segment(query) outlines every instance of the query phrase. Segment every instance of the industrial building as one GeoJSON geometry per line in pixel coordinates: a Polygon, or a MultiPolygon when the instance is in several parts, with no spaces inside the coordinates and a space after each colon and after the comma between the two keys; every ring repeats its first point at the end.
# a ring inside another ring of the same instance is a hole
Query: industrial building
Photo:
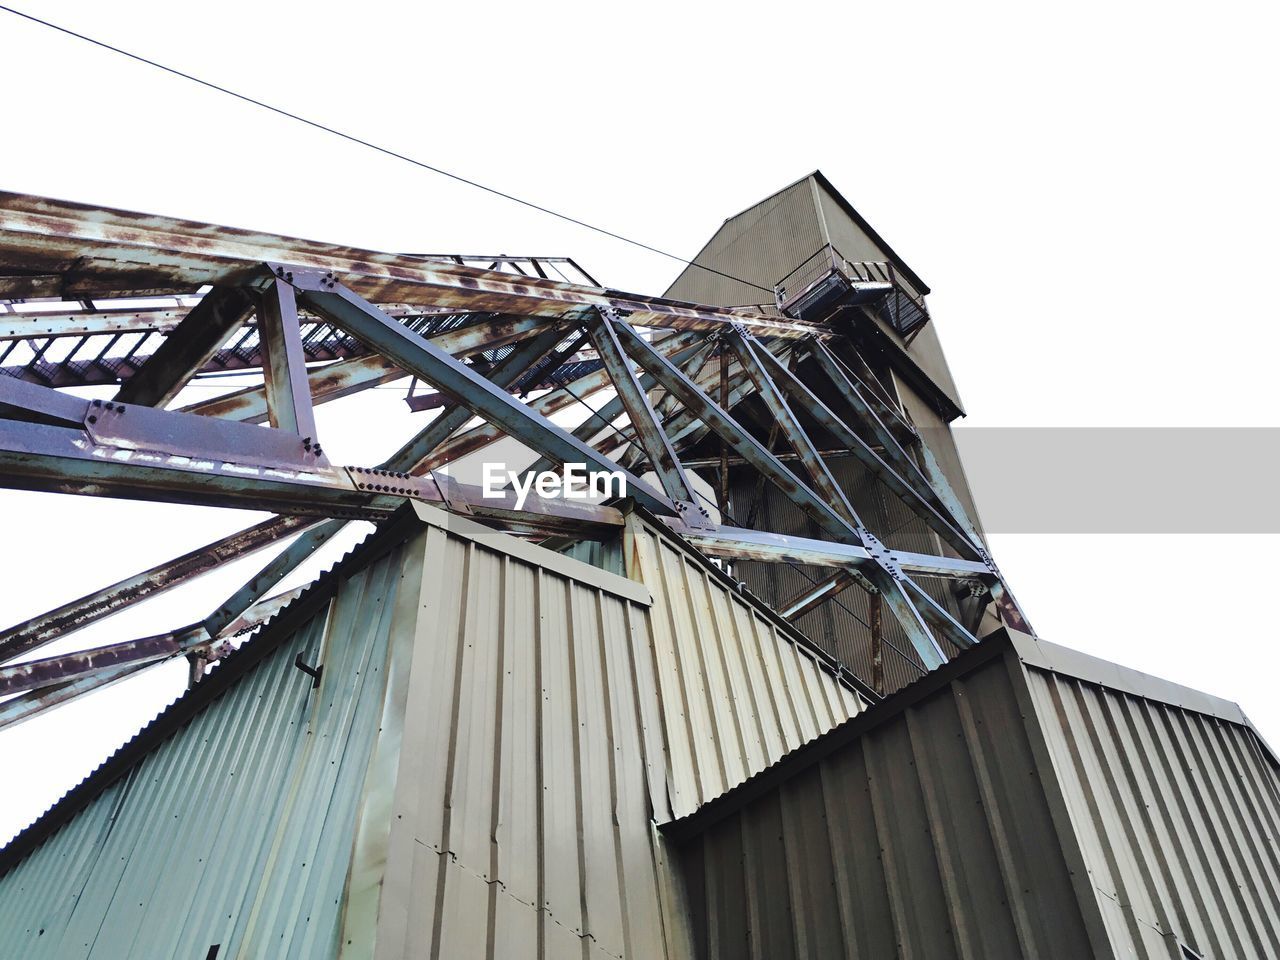
{"type": "Polygon", "coordinates": [[[926,303],[930,288],[819,172],[727,220],[661,298],[611,290],[569,258],[429,256],[382,253],[11,194],[0,201],[0,486],[70,494],[270,510],[262,523],[0,633],[0,730],[177,657],[190,662],[190,688],[0,852],[0,957],[45,958],[859,958],[1263,958],[1280,956],[1280,766],[1236,705],[1071,651],[1038,635],[989,554],[949,426],[963,411],[926,303]],[[279,551],[227,601],[164,634],[51,657],[39,648],[230,561],[273,545],[279,551]],[[332,464],[315,427],[314,406],[408,379],[412,434],[381,464],[332,464]],[[572,463],[625,477],[628,495],[601,501],[499,491],[469,482],[498,444],[527,476],[572,463]],[[376,530],[309,586],[271,595],[278,583],[353,520],[373,520],[376,530]],[[256,383],[179,407],[184,385],[229,370],[254,374],[256,383]]]}

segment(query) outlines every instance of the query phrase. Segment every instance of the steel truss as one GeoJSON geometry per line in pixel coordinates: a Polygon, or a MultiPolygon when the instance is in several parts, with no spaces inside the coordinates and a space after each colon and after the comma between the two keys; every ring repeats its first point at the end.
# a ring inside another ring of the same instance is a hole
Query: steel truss
{"type": "Polygon", "coordinates": [[[896,620],[925,669],[942,664],[946,647],[970,647],[986,607],[1010,629],[1030,630],[965,511],[920,436],[853,346],[833,325],[624,294],[602,288],[569,260],[538,258],[439,258],[387,255],[10,195],[0,196],[0,343],[23,350],[24,364],[0,368],[0,485],[10,488],[268,510],[276,517],[0,632],[0,690],[0,728],[179,656],[192,661],[192,681],[291,597],[268,592],[352,520],[381,520],[416,498],[513,534],[553,543],[616,536],[624,523],[623,505],[531,497],[519,507],[513,490],[495,498],[437,472],[440,466],[512,436],[540,456],[534,470],[571,463],[622,474],[634,502],[709,557],[826,567],[831,575],[779,606],[782,615],[796,620],[855,585],[872,596],[874,643],[883,608],[896,620]],[[91,623],[288,537],[297,537],[215,611],[161,635],[42,659],[15,661],[91,623]],[[313,407],[407,376],[436,390],[438,414],[384,463],[337,466],[324,454],[313,407]],[[936,535],[936,555],[893,549],[865,524],[829,466],[833,453],[854,458],[936,535]],[[816,525],[821,540],[735,524],[726,513],[729,465],[776,489],[816,525]],[[191,381],[227,369],[260,370],[262,383],[178,409],[168,407],[191,381]],[[697,461],[719,471],[719,504],[699,495],[686,456],[709,437],[719,443],[719,456],[697,461]],[[76,354],[91,337],[143,336],[122,361],[77,363],[76,354]],[[958,619],[917,582],[921,576],[960,582],[976,602],[958,619]],[[551,418],[604,393],[608,399],[575,429],[565,430],[551,418]],[[112,400],[85,400],[58,387],[116,383],[112,400]],[[741,414],[748,397],[764,406],[769,441],[741,414]],[[69,337],[81,345],[50,359],[50,344],[69,337]],[[821,384],[796,375],[802,359],[821,384]],[[31,297],[59,298],[34,311],[31,297]]]}

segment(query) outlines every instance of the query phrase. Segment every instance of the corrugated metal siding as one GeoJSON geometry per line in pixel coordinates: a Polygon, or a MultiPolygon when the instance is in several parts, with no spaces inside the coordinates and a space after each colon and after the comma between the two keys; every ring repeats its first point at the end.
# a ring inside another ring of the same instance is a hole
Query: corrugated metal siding
{"type": "Polygon", "coordinates": [[[1176,935],[1203,956],[1216,959],[1280,957],[1280,776],[1252,731],[1245,726],[1034,668],[1028,668],[1029,687],[1108,931],[1120,957],[1181,959],[1170,939],[1176,935]]]}
{"type": "Polygon", "coordinates": [[[814,199],[811,178],[806,178],[726,222],[693,260],[694,264],[712,267],[730,275],[763,286],[764,290],[692,266],[685,269],[665,293],[666,297],[700,303],[733,306],[773,302],[773,286],[822,247],[826,241],[814,199]]]}
{"type": "Polygon", "coordinates": [[[699,957],[1114,958],[1185,960],[1180,943],[1212,960],[1260,960],[1280,956],[1280,766],[1233,705],[1044,643],[1010,638],[990,641],[802,754],[672,830],[689,838],[681,851],[699,957]]]}
{"type": "MultiPolygon", "coordinates": [[[[403,730],[388,832],[381,839],[380,899],[376,922],[376,957],[663,957],[683,955],[678,929],[665,929],[662,851],[654,834],[647,779],[665,777],[661,730],[643,731],[637,706],[645,684],[632,659],[647,644],[646,607],[499,550],[505,538],[465,539],[436,527],[430,531],[417,605],[422,612],[410,667],[392,698],[404,700],[403,730]]],[[[369,956],[354,946],[345,956],[369,956]]]]}
{"type": "Polygon", "coordinates": [[[862,698],[832,674],[830,667],[747,601],[701,561],[679,548],[667,536],[632,517],[627,529],[627,561],[630,574],[653,592],[651,664],[642,669],[651,672],[656,713],[667,732],[669,759],[668,796],[654,799],[657,810],[680,818],[771,764],[790,751],[864,709],[862,698]]]}
{"type": "Polygon", "coordinates": [[[218,957],[489,957],[684,958],[692,956],[681,884],[656,825],[686,813],[862,708],[859,696],[711,572],[633,517],[628,553],[646,576],[638,583],[423,507],[427,530],[338,584],[329,615],[309,621],[84,810],[0,881],[0,957],[204,957],[211,944],[223,945],[218,957]],[[320,690],[291,662],[298,651],[325,666],[320,690]]]}
{"type": "Polygon", "coordinates": [[[399,582],[400,552],[394,552],[343,582],[326,614],[316,616],[205,711],[101,795],[0,882],[0,956],[27,959],[205,957],[211,944],[221,944],[220,957],[309,958],[335,955],[338,935],[336,904],[342,896],[367,759],[381,716],[388,636],[399,627],[388,614],[399,582]],[[300,650],[309,663],[325,663],[320,689],[292,661],[300,650]]]}
{"type": "Polygon", "coordinates": [[[635,521],[629,550],[654,598],[651,609],[492,549],[495,539],[466,541],[432,530],[420,605],[433,613],[424,618],[406,685],[404,735],[381,887],[376,956],[493,956],[688,957],[686,915],[655,824],[685,813],[861,708],[861,701],[722,584],[714,580],[654,531],[635,521]]]}
{"type": "Polygon", "coordinates": [[[1069,865],[1057,837],[1051,803],[1015,693],[1015,683],[1002,657],[920,702],[760,797],[690,842],[684,853],[699,958],[891,958],[1080,958],[1094,956],[1084,915],[1071,882],[1069,865]]]}

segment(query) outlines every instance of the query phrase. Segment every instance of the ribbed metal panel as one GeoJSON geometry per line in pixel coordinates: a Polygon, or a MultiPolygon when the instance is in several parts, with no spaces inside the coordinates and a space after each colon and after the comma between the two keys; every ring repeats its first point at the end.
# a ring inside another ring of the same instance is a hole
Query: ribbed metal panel
{"type": "Polygon", "coordinates": [[[668,802],[672,816],[683,816],[773,763],[783,755],[864,709],[862,698],[834,675],[831,663],[748,602],[706,562],[678,548],[666,535],[634,518],[627,529],[627,561],[630,574],[653,592],[651,657],[653,682],[668,740],[670,778],[668,802]]]}
{"type": "Polygon", "coordinates": [[[376,915],[376,957],[687,957],[687,922],[655,825],[681,815],[863,707],[859,697],[799,650],[763,617],[655,530],[632,518],[627,561],[652,596],[652,608],[608,588],[614,579],[634,592],[636,584],[591,570],[595,582],[565,576],[571,562],[532,547],[510,554],[508,537],[457,537],[458,522],[430,531],[419,605],[426,612],[401,694],[407,706],[389,831],[363,870],[380,877],[380,898],[353,885],[348,929],[357,932],[376,915]]]}
{"type": "MultiPolygon", "coordinates": [[[[648,608],[504,551],[505,537],[464,538],[434,527],[429,537],[416,606],[423,611],[412,656],[391,699],[404,701],[404,712],[389,830],[382,830],[365,868],[378,877],[367,913],[376,919],[376,957],[401,957],[671,956],[662,918],[661,855],[652,836],[648,776],[664,777],[660,727],[647,740],[640,729],[637,702],[645,688],[633,662],[633,643],[643,652],[648,608]]],[[[358,932],[365,893],[353,886],[351,931],[358,932]]]]}
{"type": "Polygon", "coordinates": [[[212,944],[221,944],[220,957],[314,958],[336,954],[339,916],[334,906],[342,897],[368,754],[380,721],[388,638],[399,627],[388,614],[399,582],[400,555],[397,551],[343,581],[330,605],[201,714],[90,803],[87,808],[0,881],[0,956],[33,959],[205,957],[212,944]],[[292,661],[300,651],[308,663],[325,663],[320,689],[292,661]]]}
{"type": "Polygon", "coordinates": [[[1034,756],[1003,661],[945,689],[767,793],[690,844],[688,866],[699,958],[811,958],[1058,958],[1075,960],[1092,955],[1034,756]]]}
{"type": "Polygon", "coordinates": [[[1169,948],[1175,935],[1206,958],[1280,958],[1280,782],[1275,764],[1251,729],[1240,724],[1033,668],[1028,669],[1029,687],[1048,742],[1085,863],[1118,957],[1181,958],[1169,948]]]}
{"type": "Polygon", "coordinates": [[[1018,637],[993,640],[876,707],[669,831],[687,839],[680,854],[690,895],[697,955],[702,958],[1022,958],[1186,960],[1182,945],[1215,960],[1259,960],[1280,956],[1280,783],[1276,761],[1234,705],[1041,642],[1018,637]]]}

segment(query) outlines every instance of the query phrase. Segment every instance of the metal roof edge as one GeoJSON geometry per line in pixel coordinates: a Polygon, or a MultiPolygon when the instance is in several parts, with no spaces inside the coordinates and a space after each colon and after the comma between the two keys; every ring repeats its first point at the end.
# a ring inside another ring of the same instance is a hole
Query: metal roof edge
{"type": "MultiPolygon", "coordinates": [[[[845,328],[844,335],[851,338],[859,337],[861,342],[886,354],[886,359],[911,387],[948,422],[968,415],[959,402],[959,397],[952,397],[923,370],[911,354],[894,334],[890,332],[879,318],[870,315],[871,323],[845,328]]],[[[867,316],[865,309],[861,316],[867,316]]]]}
{"type": "Polygon", "coordinates": [[[650,591],[642,584],[569,556],[494,530],[475,522],[414,500],[412,506],[418,519],[428,525],[445,530],[449,533],[526,563],[546,569],[557,575],[609,593],[643,606],[652,606],[653,600],[650,591]]]}
{"type": "Polygon", "coordinates": [[[1060,674],[1093,684],[1183,709],[1208,715],[1239,725],[1249,725],[1249,721],[1237,703],[1072,649],[1021,633],[1013,633],[1010,638],[1015,651],[1024,664],[1046,671],[1060,674]]]}
{"type": "Polygon", "coordinates": [[[1280,761],[1237,704],[1024,634],[1001,628],[952,660],[820,736],[785,755],[770,766],[685,817],[660,826],[664,834],[679,843],[690,839],[806,770],[964,676],[1009,651],[1026,666],[1071,677],[1087,683],[1221,719],[1247,728],[1273,764],[1280,768],[1280,761]]]}
{"type": "Polygon", "coordinates": [[[836,188],[820,169],[809,175],[828,193],[841,209],[857,223],[859,227],[865,231],[870,239],[905,273],[922,296],[929,295],[932,291],[923,280],[836,188]]]}
{"type": "Polygon", "coordinates": [[[1209,716],[1247,728],[1276,767],[1280,769],[1280,758],[1237,703],[1060,645],[1024,634],[1013,634],[1011,639],[1015,652],[1025,665],[1177,708],[1209,716]]]}
{"type": "Polygon", "coordinates": [[[283,642],[298,626],[316,613],[336,592],[341,582],[401,544],[420,526],[416,514],[405,508],[393,515],[331,567],[264,625],[259,633],[217,664],[202,681],[182,693],[130,738],[0,850],[0,879],[5,876],[96,798],[215,701],[283,642]]]}
{"type": "MultiPolygon", "coordinates": [[[[908,278],[922,295],[931,294],[930,288],[910,266],[883,238],[818,168],[780,188],[738,212],[725,218],[690,261],[677,275],[667,287],[662,297],[666,298],[671,289],[690,271],[700,266],[699,259],[727,224],[748,214],[782,194],[807,181],[813,181],[827,193],[833,200],[867,235],[908,278]]],[[[822,232],[830,243],[830,237],[825,227],[822,232]]]]}
{"type": "Polygon", "coordinates": [[[962,654],[816,738],[786,754],[769,766],[685,817],[660,826],[664,835],[680,843],[700,834],[715,824],[883,724],[895,718],[908,708],[949,686],[953,682],[1011,649],[1007,632],[1001,628],[962,654]]]}

